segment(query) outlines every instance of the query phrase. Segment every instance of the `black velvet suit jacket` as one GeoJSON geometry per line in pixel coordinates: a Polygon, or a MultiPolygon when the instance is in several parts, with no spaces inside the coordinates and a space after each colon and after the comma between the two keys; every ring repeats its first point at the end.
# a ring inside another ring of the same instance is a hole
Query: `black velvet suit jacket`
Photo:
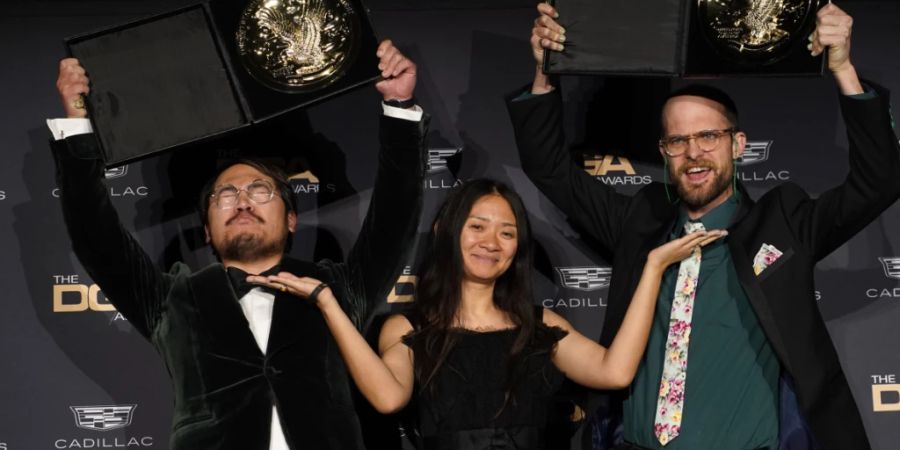
{"type": "MultiPolygon", "coordinates": [[[[170,375],[176,402],[170,446],[174,450],[223,449],[268,450],[273,405],[277,408],[286,439],[292,449],[363,449],[361,430],[351,394],[352,384],[337,347],[318,309],[289,294],[277,295],[266,355],[258,348],[222,264],[214,264],[196,272],[179,262],[164,274],[121,225],[103,183],[103,167],[93,135],[80,135],[53,143],[65,220],[78,258],[117,309],[158,349],[170,375]]],[[[346,263],[321,262],[313,263],[284,258],[281,268],[295,274],[317,277],[329,283],[350,317],[361,329],[374,305],[388,295],[408,247],[404,244],[414,237],[421,208],[424,170],[424,123],[382,117],[378,174],[364,225],[346,263]]]]}
{"type": "MultiPolygon", "coordinates": [[[[754,203],[741,189],[741,207],[730,227],[727,240],[740,281],[786,374],[794,383],[800,409],[820,445],[827,449],[867,449],[869,444],[854,400],[814,297],[814,265],[861,230],[900,197],[900,150],[890,123],[888,92],[879,89],[877,98],[864,100],[842,97],[840,102],[849,137],[849,174],[843,183],[814,199],[791,182],[772,189],[754,203]],[[752,269],[753,259],[764,242],[784,251],[784,255],[756,277],[752,269]]],[[[539,189],[579,227],[603,246],[598,250],[614,264],[608,306],[600,342],[608,347],[619,328],[639,280],[649,250],[664,242],[677,216],[679,207],[668,201],[662,184],[652,183],[632,197],[619,194],[574,165],[565,146],[561,120],[562,108],[560,96],[555,93],[508,102],[524,170],[539,189]]]]}

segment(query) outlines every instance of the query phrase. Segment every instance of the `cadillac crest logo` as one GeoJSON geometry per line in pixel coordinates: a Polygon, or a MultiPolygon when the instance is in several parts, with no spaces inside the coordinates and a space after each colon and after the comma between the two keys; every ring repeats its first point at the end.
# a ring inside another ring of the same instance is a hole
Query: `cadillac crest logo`
{"type": "Polygon", "coordinates": [[[119,178],[125,176],[128,172],[128,165],[124,165],[120,166],[105,169],[105,179],[112,179],[119,178]]]}
{"type": "Polygon", "coordinates": [[[80,406],[71,406],[70,408],[75,417],[76,425],[78,428],[97,431],[108,431],[128,427],[132,421],[133,412],[137,405],[132,403],[129,405],[80,406]]]}
{"type": "Polygon", "coordinates": [[[769,141],[748,141],[745,147],[744,152],[736,161],[736,165],[743,166],[760,163],[768,160],[770,149],[774,141],[769,141]]]}
{"type": "Polygon", "coordinates": [[[435,173],[449,169],[447,166],[448,162],[447,159],[461,152],[463,148],[437,148],[437,149],[428,149],[427,172],[430,173],[435,173]]]}
{"type": "Polygon", "coordinates": [[[885,275],[890,278],[900,279],[900,257],[879,257],[878,260],[882,263],[885,275]]]}
{"type": "Polygon", "coordinates": [[[596,267],[584,266],[582,267],[557,267],[556,269],[559,275],[561,284],[566,287],[583,291],[591,291],[609,286],[611,278],[612,269],[607,267],[596,267]]]}

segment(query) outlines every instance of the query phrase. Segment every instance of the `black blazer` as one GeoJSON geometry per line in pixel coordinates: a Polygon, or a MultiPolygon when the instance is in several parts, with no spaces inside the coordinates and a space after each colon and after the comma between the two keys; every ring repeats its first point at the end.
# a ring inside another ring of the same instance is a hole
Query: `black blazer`
{"type": "MultiPolygon", "coordinates": [[[[273,404],[277,409],[286,439],[292,449],[363,449],[361,426],[353,405],[352,384],[338,349],[318,309],[286,294],[277,294],[266,355],[257,346],[223,266],[217,263],[195,272],[182,263],[176,263],[167,274],[162,272],[122,225],[108,197],[95,137],[89,133],[53,143],[64,216],[76,255],[113,304],[158,350],[170,375],[176,404],[169,447],[175,450],[221,449],[268,450],[273,404]]],[[[423,195],[425,124],[385,117],[381,121],[381,150],[374,191],[364,225],[346,263],[320,262],[316,264],[284,258],[282,268],[295,274],[315,276],[329,283],[353,322],[361,329],[373,307],[388,295],[408,249],[404,244],[415,236],[423,195]]]]}
{"type": "MultiPolygon", "coordinates": [[[[792,182],[773,188],[754,203],[740,186],[741,206],[730,228],[727,240],[740,281],[787,376],[793,379],[800,409],[820,445],[828,449],[865,449],[869,446],[859,413],[814,297],[814,265],[866,226],[900,197],[900,149],[890,123],[888,92],[878,88],[877,98],[862,100],[842,96],[840,102],[849,137],[849,174],[843,183],[814,199],[792,182]],[[757,277],[752,270],[753,259],[764,242],[784,251],[783,255],[757,277]]],[[[620,326],[642,272],[649,251],[664,241],[678,214],[678,206],[668,201],[663,184],[651,183],[632,197],[621,194],[590,176],[573,163],[564,143],[561,99],[558,92],[519,100],[509,99],[508,104],[524,170],[537,187],[579,227],[600,245],[599,252],[613,263],[609,300],[600,342],[608,347],[620,326]]]]}

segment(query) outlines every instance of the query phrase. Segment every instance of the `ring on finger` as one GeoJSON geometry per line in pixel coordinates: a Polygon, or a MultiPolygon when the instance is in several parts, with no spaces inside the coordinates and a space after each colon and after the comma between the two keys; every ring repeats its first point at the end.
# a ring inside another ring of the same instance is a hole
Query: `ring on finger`
{"type": "Polygon", "coordinates": [[[73,101],[72,106],[77,109],[85,109],[85,105],[83,96],[80,95],[73,101]]]}

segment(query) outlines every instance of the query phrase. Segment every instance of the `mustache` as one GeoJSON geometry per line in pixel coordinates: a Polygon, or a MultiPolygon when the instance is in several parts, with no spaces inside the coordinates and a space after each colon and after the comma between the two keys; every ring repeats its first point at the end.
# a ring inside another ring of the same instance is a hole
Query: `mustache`
{"type": "Polygon", "coordinates": [[[249,211],[244,210],[240,211],[226,221],[225,226],[229,225],[235,221],[243,217],[247,217],[251,218],[255,220],[259,223],[265,223],[265,221],[259,216],[249,211]]]}

